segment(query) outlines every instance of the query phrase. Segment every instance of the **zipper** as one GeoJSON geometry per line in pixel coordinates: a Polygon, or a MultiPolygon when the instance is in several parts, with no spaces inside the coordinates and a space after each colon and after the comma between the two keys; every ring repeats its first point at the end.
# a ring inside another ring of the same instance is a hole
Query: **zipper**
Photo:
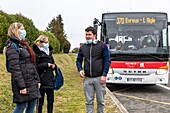
{"type": "Polygon", "coordinates": [[[92,51],[92,45],[91,43],[90,52],[90,74],[92,78],[92,55],[91,57],[92,51]]]}
{"type": "Polygon", "coordinates": [[[46,71],[47,70],[44,70],[40,77],[41,79],[42,77],[46,71]]]}

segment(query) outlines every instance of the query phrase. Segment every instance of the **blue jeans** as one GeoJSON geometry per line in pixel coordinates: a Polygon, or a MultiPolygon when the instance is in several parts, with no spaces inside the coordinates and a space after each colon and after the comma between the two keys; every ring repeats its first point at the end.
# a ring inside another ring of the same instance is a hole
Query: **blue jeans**
{"type": "Polygon", "coordinates": [[[44,104],[44,99],[46,93],[47,96],[47,113],[53,113],[53,109],[54,97],[54,89],[40,89],[41,97],[39,100],[38,105],[38,113],[42,113],[43,106],[44,104]]]}
{"type": "Polygon", "coordinates": [[[34,113],[34,108],[36,104],[36,99],[28,102],[17,103],[15,108],[13,112],[14,113],[23,113],[23,112],[26,107],[26,113],[34,113]]]}

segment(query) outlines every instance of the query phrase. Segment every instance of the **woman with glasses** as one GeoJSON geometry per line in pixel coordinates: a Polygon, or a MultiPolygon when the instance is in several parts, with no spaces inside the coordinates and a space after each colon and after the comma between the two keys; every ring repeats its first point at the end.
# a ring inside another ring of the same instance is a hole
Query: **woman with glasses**
{"type": "Polygon", "coordinates": [[[47,96],[47,111],[48,113],[52,113],[53,111],[54,93],[54,87],[53,83],[54,77],[53,70],[55,69],[55,65],[54,60],[52,55],[53,51],[53,48],[49,45],[49,41],[47,36],[43,35],[40,35],[35,41],[33,47],[33,49],[36,55],[36,60],[37,68],[41,82],[40,92],[42,97],[43,98],[40,98],[37,105],[38,105],[38,113],[42,113],[42,108],[43,108],[45,93],[47,96]]]}

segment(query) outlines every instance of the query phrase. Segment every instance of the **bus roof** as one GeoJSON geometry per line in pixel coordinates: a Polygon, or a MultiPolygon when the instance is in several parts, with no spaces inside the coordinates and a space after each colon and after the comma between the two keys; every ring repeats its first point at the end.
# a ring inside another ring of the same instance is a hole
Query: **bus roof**
{"type": "Polygon", "coordinates": [[[101,15],[112,14],[151,14],[149,13],[156,14],[166,14],[167,16],[167,13],[165,12],[106,12],[108,13],[104,13],[101,15]]]}

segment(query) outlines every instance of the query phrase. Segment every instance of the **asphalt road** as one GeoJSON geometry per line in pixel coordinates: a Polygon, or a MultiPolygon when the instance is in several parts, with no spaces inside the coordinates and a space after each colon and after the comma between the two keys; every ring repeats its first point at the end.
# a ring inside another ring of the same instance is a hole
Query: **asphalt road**
{"type": "Polygon", "coordinates": [[[170,87],[170,73],[169,75],[169,84],[168,82],[167,86],[170,87]]]}
{"type": "MultiPolygon", "coordinates": [[[[166,89],[161,87],[157,85],[153,86],[143,85],[118,85],[112,84],[114,85],[108,87],[109,89],[115,96],[119,101],[125,108],[129,113],[170,113],[170,89],[166,89]]],[[[169,85],[170,84],[166,85],[169,86],[169,85]]]]}

